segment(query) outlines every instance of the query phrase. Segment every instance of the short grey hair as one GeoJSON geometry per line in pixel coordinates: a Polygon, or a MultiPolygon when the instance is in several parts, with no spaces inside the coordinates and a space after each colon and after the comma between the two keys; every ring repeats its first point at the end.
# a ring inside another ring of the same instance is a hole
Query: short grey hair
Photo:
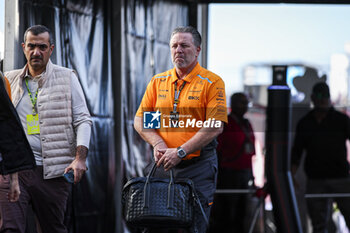
{"type": "Polygon", "coordinates": [[[197,29],[191,26],[182,26],[174,29],[171,35],[171,39],[175,34],[180,33],[191,33],[193,38],[193,42],[196,47],[199,47],[201,44],[201,40],[202,42],[201,36],[197,29]]]}
{"type": "Polygon", "coordinates": [[[26,42],[26,38],[29,31],[30,32],[34,35],[36,36],[42,33],[48,32],[49,34],[49,41],[50,45],[55,43],[54,42],[53,38],[50,28],[49,30],[46,26],[40,25],[35,25],[30,27],[25,31],[24,36],[24,43],[26,42]]]}

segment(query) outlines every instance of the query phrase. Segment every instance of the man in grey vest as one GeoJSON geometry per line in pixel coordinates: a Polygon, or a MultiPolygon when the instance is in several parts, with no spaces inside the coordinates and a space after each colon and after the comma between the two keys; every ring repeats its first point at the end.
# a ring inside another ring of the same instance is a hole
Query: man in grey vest
{"type": "Polygon", "coordinates": [[[21,194],[18,202],[9,203],[6,198],[6,183],[0,179],[0,206],[3,218],[3,224],[0,233],[15,232],[25,233],[26,216],[28,203],[31,203],[40,225],[42,232],[53,233],[64,233],[68,232],[64,223],[64,215],[71,185],[61,175],[70,171],[74,171],[74,184],[78,183],[87,169],[86,160],[90,138],[92,123],[83,92],[77,77],[73,70],[52,64],[50,58],[54,48],[51,32],[46,26],[36,25],[27,29],[24,35],[23,50],[28,62],[23,69],[11,71],[5,74],[11,84],[12,102],[16,108],[30,145],[34,153],[37,167],[33,170],[22,171],[18,173],[21,194]]]}

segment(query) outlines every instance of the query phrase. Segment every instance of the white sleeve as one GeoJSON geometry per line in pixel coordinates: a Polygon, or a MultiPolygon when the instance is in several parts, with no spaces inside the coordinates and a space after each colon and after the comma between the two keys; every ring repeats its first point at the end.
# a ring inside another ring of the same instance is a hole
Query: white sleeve
{"type": "Polygon", "coordinates": [[[91,133],[91,128],[92,122],[90,118],[90,114],[87,107],[83,91],[78,79],[76,75],[72,71],[71,80],[72,103],[73,124],[77,137],[77,146],[82,145],[89,148],[89,145],[91,133]]]}

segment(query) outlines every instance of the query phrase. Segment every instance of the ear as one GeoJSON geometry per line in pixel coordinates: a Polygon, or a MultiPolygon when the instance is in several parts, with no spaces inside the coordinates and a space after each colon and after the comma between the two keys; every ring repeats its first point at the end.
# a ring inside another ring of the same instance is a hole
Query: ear
{"type": "Polygon", "coordinates": [[[198,57],[201,50],[201,47],[199,45],[196,49],[196,57],[198,57]]]}
{"type": "Polygon", "coordinates": [[[24,53],[25,49],[25,43],[22,42],[21,45],[24,53]]]}
{"type": "Polygon", "coordinates": [[[52,53],[55,46],[53,45],[55,44],[51,44],[50,47],[50,57],[52,53]]]}

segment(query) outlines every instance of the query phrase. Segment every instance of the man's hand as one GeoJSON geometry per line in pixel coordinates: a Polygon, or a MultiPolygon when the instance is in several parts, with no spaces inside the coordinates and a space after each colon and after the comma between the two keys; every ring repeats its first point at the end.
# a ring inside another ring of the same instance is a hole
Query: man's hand
{"type": "Polygon", "coordinates": [[[86,171],[87,170],[86,163],[86,158],[88,149],[84,146],[78,146],[77,149],[76,153],[76,157],[70,165],[65,169],[65,173],[70,172],[68,171],[73,170],[74,172],[74,184],[76,184],[79,182],[86,171]]]}
{"type": "Polygon", "coordinates": [[[86,160],[84,159],[80,159],[76,158],[65,170],[65,173],[70,172],[68,171],[73,170],[74,172],[74,184],[77,184],[81,179],[87,169],[86,164],[86,160]]]}
{"type": "Polygon", "coordinates": [[[167,149],[161,149],[158,151],[164,155],[159,159],[159,160],[157,163],[157,167],[158,167],[162,164],[163,164],[164,170],[167,171],[174,167],[181,162],[181,157],[180,159],[177,155],[177,148],[169,148],[167,149]]]}
{"type": "Polygon", "coordinates": [[[157,163],[159,160],[163,155],[164,154],[166,149],[168,148],[165,142],[164,141],[160,141],[162,142],[156,143],[156,146],[154,146],[153,151],[155,163],[157,163]]]}
{"type": "Polygon", "coordinates": [[[18,178],[18,174],[17,172],[15,173],[10,174],[10,187],[8,195],[8,199],[10,202],[14,202],[18,201],[20,194],[20,190],[18,178]]]}

